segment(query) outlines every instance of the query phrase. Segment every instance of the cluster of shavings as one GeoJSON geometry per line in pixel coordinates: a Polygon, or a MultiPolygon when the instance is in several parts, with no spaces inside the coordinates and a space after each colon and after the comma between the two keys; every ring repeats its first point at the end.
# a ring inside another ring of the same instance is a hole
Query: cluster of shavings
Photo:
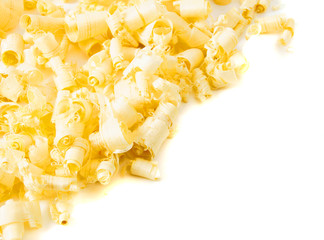
{"type": "MultiPolygon", "coordinates": [[[[211,5],[207,0],[162,0],[128,1],[81,0],[73,10],[68,11],[49,0],[0,0],[0,11],[2,18],[0,25],[1,49],[0,98],[0,131],[2,136],[0,144],[0,235],[5,240],[22,240],[26,223],[31,228],[38,228],[42,226],[39,200],[49,200],[49,213],[57,224],[66,224],[69,220],[73,195],[88,184],[97,182],[107,185],[119,171],[153,180],[159,179],[159,170],[155,158],[166,139],[172,134],[173,126],[180,104],[187,101],[192,92],[200,102],[212,96],[212,90],[223,88],[237,81],[237,77],[248,69],[248,62],[236,47],[245,31],[247,37],[259,34],[281,32],[280,42],[287,45],[294,33],[294,21],[281,15],[253,20],[257,14],[266,11],[270,4],[270,0],[242,0],[239,8],[234,8],[219,16],[216,22],[210,22],[211,5]],[[69,62],[67,58],[71,52],[72,45],[89,58],[84,65],[69,62]],[[23,34],[11,31],[18,25],[24,30],[23,34]],[[33,9],[39,13],[30,14],[23,11],[33,9]]],[[[215,4],[226,5],[230,0],[215,0],[215,4]]]]}

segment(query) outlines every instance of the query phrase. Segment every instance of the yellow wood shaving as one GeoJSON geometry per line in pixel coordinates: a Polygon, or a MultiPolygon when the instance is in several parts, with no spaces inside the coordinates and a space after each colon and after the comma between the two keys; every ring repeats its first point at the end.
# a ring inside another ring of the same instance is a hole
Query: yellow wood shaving
{"type": "Polygon", "coordinates": [[[281,31],[284,29],[284,24],[285,26],[286,19],[284,16],[280,15],[276,15],[276,16],[267,17],[263,18],[257,18],[255,22],[261,26],[261,32],[259,33],[271,33],[281,31]]]}
{"type": "Polygon", "coordinates": [[[130,173],[134,175],[150,179],[151,180],[156,180],[160,178],[160,175],[159,170],[156,163],[142,159],[138,158],[134,160],[133,160],[130,167],[130,173]]]}
{"type": "Polygon", "coordinates": [[[16,65],[22,63],[23,61],[24,42],[22,37],[21,35],[17,33],[12,33],[14,34],[9,34],[1,43],[1,61],[6,65],[16,65]]]}
{"type": "Polygon", "coordinates": [[[129,102],[125,97],[121,97],[112,101],[112,108],[114,112],[114,113],[120,122],[124,123],[129,129],[137,123],[143,119],[143,118],[142,114],[138,113],[136,110],[129,102]]]}
{"type": "Polygon", "coordinates": [[[294,37],[295,21],[291,18],[290,18],[284,23],[284,27],[285,29],[282,34],[282,35],[279,40],[282,45],[286,45],[291,42],[293,35],[294,37]]]}
{"type": "Polygon", "coordinates": [[[76,175],[77,173],[81,168],[82,164],[86,157],[88,152],[89,152],[89,145],[87,140],[82,138],[76,138],[73,143],[67,151],[66,151],[64,159],[64,163],[68,169],[71,175],[76,175]]]}
{"type": "Polygon", "coordinates": [[[117,38],[124,44],[129,45],[134,47],[138,47],[138,42],[130,32],[132,30],[129,30],[123,25],[124,19],[122,15],[118,9],[114,9],[110,11],[109,10],[108,15],[107,24],[113,36],[117,38]]]}
{"type": "Polygon", "coordinates": [[[106,185],[109,184],[113,176],[114,176],[118,169],[119,161],[118,157],[114,154],[112,154],[106,159],[100,162],[96,169],[97,180],[102,184],[106,185]]]}
{"type": "Polygon", "coordinates": [[[74,77],[72,72],[71,74],[71,70],[70,66],[64,64],[59,56],[56,56],[49,59],[49,65],[52,69],[56,76],[54,79],[57,90],[59,91],[70,88],[74,86],[75,86],[75,82],[74,77]]]}
{"type": "Polygon", "coordinates": [[[194,85],[195,94],[198,100],[202,102],[206,100],[208,98],[212,96],[212,92],[208,81],[206,76],[201,69],[197,68],[193,70],[193,76],[192,80],[194,85]]]}
{"type": "Polygon", "coordinates": [[[24,204],[25,219],[26,219],[28,223],[30,228],[41,228],[42,226],[42,222],[41,211],[39,201],[35,201],[35,200],[33,201],[26,201],[24,204]]]}
{"type": "Polygon", "coordinates": [[[33,142],[33,140],[30,136],[21,134],[8,134],[4,136],[6,143],[7,147],[16,150],[23,151],[25,152],[33,142]]]}
{"type": "Polygon", "coordinates": [[[63,225],[67,224],[70,218],[70,211],[71,207],[67,199],[55,199],[55,200],[51,202],[49,207],[51,216],[54,222],[63,225]]]}
{"type": "Polygon", "coordinates": [[[190,72],[197,67],[203,62],[204,57],[203,53],[200,49],[192,48],[178,54],[176,57],[178,62],[184,63],[188,71],[190,71],[190,72]]]}
{"type": "Polygon", "coordinates": [[[233,8],[229,10],[229,11],[222,15],[220,15],[214,25],[217,26],[221,26],[226,27],[235,28],[239,22],[243,20],[243,18],[238,9],[237,8],[233,8]]]}
{"type": "Polygon", "coordinates": [[[110,43],[109,50],[110,55],[113,63],[113,65],[116,70],[120,70],[126,68],[129,63],[130,62],[126,60],[125,53],[124,49],[125,49],[122,45],[121,41],[117,38],[113,38],[110,43]]]}
{"type": "Polygon", "coordinates": [[[58,55],[60,51],[59,44],[52,33],[45,33],[47,34],[43,34],[35,39],[35,44],[45,58],[53,58],[53,57],[58,55]]]}
{"type": "Polygon", "coordinates": [[[8,200],[0,209],[0,225],[2,229],[2,235],[4,239],[21,239],[23,238],[24,230],[24,211],[22,202],[18,201],[8,200]]]}
{"type": "Polygon", "coordinates": [[[24,223],[20,222],[16,222],[18,223],[13,223],[2,226],[2,235],[4,239],[21,239],[23,238],[24,230],[24,223]]]}
{"type": "Polygon", "coordinates": [[[190,28],[190,25],[183,19],[178,15],[172,12],[168,12],[163,16],[172,21],[175,31],[176,35],[185,43],[190,47],[201,47],[206,43],[208,42],[209,38],[208,36],[197,28],[196,27],[190,28]]]}
{"type": "Polygon", "coordinates": [[[279,42],[283,45],[287,45],[291,40],[294,34],[295,23],[293,19],[291,18],[286,18],[285,16],[281,15],[276,15],[274,16],[273,16],[261,18],[256,19],[254,24],[250,25],[246,33],[246,39],[249,39],[251,36],[256,35],[270,33],[282,33],[279,39],[279,42]]]}
{"type": "Polygon", "coordinates": [[[82,137],[85,126],[85,124],[83,123],[68,123],[66,119],[60,119],[55,122],[56,130],[56,132],[54,140],[54,144],[59,148],[63,150],[70,146],[76,137],[82,137]]]}
{"type": "Polygon", "coordinates": [[[8,200],[0,209],[0,226],[4,227],[3,226],[14,223],[23,223],[24,221],[24,211],[22,202],[18,201],[8,200]]]}
{"type": "Polygon", "coordinates": [[[95,158],[91,158],[87,163],[83,165],[79,173],[82,177],[83,178],[85,179],[86,183],[94,183],[98,181],[97,174],[97,169],[99,165],[102,160],[102,159],[95,158]]]}
{"type": "Polygon", "coordinates": [[[249,68],[249,64],[247,60],[240,51],[233,51],[232,55],[229,58],[227,63],[228,65],[227,69],[235,69],[235,70],[237,74],[241,74],[245,73],[248,69],[249,68]]]}
{"type": "Polygon", "coordinates": [[[206,72],[210,78],[209,79],[211,86],[213,89],[217,89],[222,88],[232,83],[235,83],[237,80],[237,76],[234,69],[223,69],[221,65],[220,65],[211,64],[207,66],[206,71],[206,72]]]}
{"type": "Polygon", "coordinates": [[[88,81],[91,86],[103,85],[105,82],[110,80],[112,76],[113,68],[113,63],[106,50],[97,53],[89,58],[87,69],[89,72],[89,76],[88,81]]]}
{"type": "Polygon", "coordinates": [[[124,21],[125,24],[130,31],[135,31],[144,26],[145,26],[145,24],[144,20],[141,16],[139,12],[136,7],[137,6],[130,6],[129,8],[125,9],[122,13],[122,14],[124,21]]]}
{"type": "Polygon", "coordinates": [[[168,137],[169,133],[168,123],[167,122],[156,117],[148,117],[143,124],[138,129],[136,134],[138,138],[134,141],[136,142],[138,146],[142,147],[143,151],[149,153],[149,158],[150,160],[155,157],[162,144],[166,139],[168,137]]]}
{"type": "Polygon", "coordinates": [[[33,185],[36,189],[43,190],[60,191],[64,192],[79,191],[79,187],[77,184],[77,178],[75,177],[63,177],[48,175],[40,175],[38,176],[32,176],[31,180],[33,185]]]}
{"type": "Polygon", "coordinates": [[[258,3],[258,0],[240,0],[240,8],[243,17],[250,20],[254,17],[255,13],[255,8],[258,3]]]}
{"type": "Polygon", "coordinates": [[[43,31],[57,32],[58,31],[64,29],[64,19],[62,18],[56,18],[48,16],[30,15],[23,15],[20,19],[20,25],[29,32],[38,31],[42,30],[43,31]]]}
{"type": "Polygon", "coordinates": [[[211,7],[209,2],[205,0],[198,0],[193,2],[190,0],[180,0],[178,1],[174,1],[173,4],[175,5],[179,5],[180,15],[181,16],[185,18],[194,19],[206,19],[211,11],[211,7]]]}
{"type": "Polygon", "coordinates": [[[152,84],[158,95],[157,95],[160,100],[164,100],[170,102],[176,106],[179,106],[181,102],[180,89],[180,87],[164,79],[160,78],[157,78],[152,84]]]}
{"type": "Polygon", "coordinates": [[[98,35],[106,33],[108,31],[108,27],[106,23],[107,14],[104,12],[89,12],[87,13],[74,16],[67,16],[65,19],[65,27],[66,33],[71,42],[78,42],[80,41],[89,39],[98,35]]]}
{"type": "Polygon", "coordinates": [[[105,97],[100,100],[101,109],[100,116],[100,125],[99,132],[94,135],[92,139],[90,135],[90,141],[95,144],[105,148],[109,151],[113,153],[119,153],[128,151],[132,147],[133,143],[133,137],[131,133],[125,125],[117,119],[112,109],[111,102],[105,97]]]}
{"type": "Polygon", "coordinates": [[[158,19],[160,20],[156,20],[142,29],[138,31],[137,35],[139,42],[146,46],[154,44],[156,45],[160,45],[164,46],[168,44],[169,44],[172,39],[173,29],[173,25],[171,21],[167,19],[158,19]]]}

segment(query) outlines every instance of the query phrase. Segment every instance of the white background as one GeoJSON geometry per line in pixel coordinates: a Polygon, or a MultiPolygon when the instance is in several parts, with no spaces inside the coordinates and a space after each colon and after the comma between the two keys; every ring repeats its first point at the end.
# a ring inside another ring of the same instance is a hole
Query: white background
{"type": "MultiPolygon", "coordinates": [[[[101,239],[121,240],[126,239],[164,239],[271,240],[324,240],[324,113],[324,64],[323,37],[319,37],[323,29],[323,10],[324,5],[322,1],[281,0],[283,12],[296,19],[296,33],[291,45],[292,53],[277,44],[278,35],[256,37],[243,44],[242,50],[250,63],[250,68],[236,86],[216,92],[212,98],[203,104],[192,101],[181,108],[177,124],[177,134],[164,145],[158,157],[159,164],[162,176],[160,181],[156,182],[133,177],[118,178],[106,188],[95,184],[78,195],[70,224],[60,227],[52,223],[48,216],[44,215],[44,227],[39,230],[27,231],[24,239],[30,240],[101,239]]],[[[218,12],[224,12],[228,7],[218,7],[218,12]]],[[[239,0],[233,0],[234,4],[238,4],[239,0]]]]}

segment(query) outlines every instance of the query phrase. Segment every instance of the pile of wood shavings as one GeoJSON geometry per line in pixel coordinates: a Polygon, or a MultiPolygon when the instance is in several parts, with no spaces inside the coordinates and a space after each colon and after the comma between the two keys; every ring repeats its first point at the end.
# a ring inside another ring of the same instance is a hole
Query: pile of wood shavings
{"type": "MultiPolygon", "coordinates": [[[[0,22],[1,52],[0,99],[0,131],[3,136],[0,143],[0,235],[5,240],[17,240],[23,238],[25,223],[31,228],[38,228],[42,226],[39,200],[48,200],[50,213],[54,221],[59,224],[69,223],[72,196],[87,184],[98,182],[106,185],[122,169],[134,175],[153,180],[159,179],[158,166],[154,159],[163,143],[170,136],[180,103],[188,101],[189,95],[193,92],[199,101],[204,101],[212,95],[212,90],[223,88],[237,81],[237,77],[248,69],[248,62],[236,46],[244,34],[247,39],[254,35],[269,33],[281,33],[280,43],[284,45],[289,43],[294,33],[294,20],[281,15],[255,19],[258,13],[264,13],[270,6],[270,0],[241,0],[240,9],[234,8],[219,16],[215,23],[210,24],[211,5],[207,0],[162,0],[128,1],[81,0],[75,8],[69,11],[49,0],[0,0],[0,12],[4,20],[0,22]],[[66,60],[71,53],[71,45],[88,57],[86,64],[79,66],[66,60]],[[25,30],[23,34],[14,31],[18,24],[25,30]],[[34,10],[38,14],[25,14],[27,10],[34,10]]],[[[231,0],[214,0],[216,4],[223,5],[229,4],[231,0]]]]}

